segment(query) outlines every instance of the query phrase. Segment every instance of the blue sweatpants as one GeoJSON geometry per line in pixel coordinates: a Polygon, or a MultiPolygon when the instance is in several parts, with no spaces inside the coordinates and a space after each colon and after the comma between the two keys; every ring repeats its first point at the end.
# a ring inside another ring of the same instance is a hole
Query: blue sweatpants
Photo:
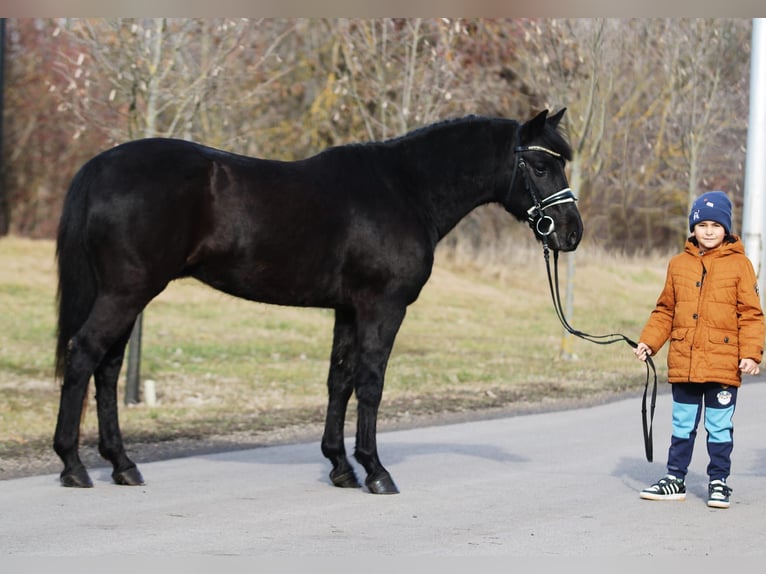
{"type": "Polygon", "coordinates": [[[731,467],[731,453],[733,449],[733,415],[735,410],[738,388],[717,383],[671,383],[673,403],[671,444],[669,448],[667,469],[669,473],[681,478],[686,476],[691,460],[698,426],[704,405],[704,423],[707,434],[707,450],[710,458],[707,472],[710,480],[725,479],[729,476],[731,467]]]}

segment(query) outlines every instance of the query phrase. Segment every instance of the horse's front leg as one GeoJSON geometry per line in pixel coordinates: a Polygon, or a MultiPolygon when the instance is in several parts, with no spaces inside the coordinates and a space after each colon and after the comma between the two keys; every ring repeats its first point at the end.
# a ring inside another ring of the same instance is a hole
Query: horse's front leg
{"type": "Polygon", "coordinates": [[[367,473],[365,484],[372,494],[395,494],[399,491],[391,475],[384,467],[379,459],[376,440],[377,430],[377,414],[382,397],[386,367],[394,341],[406,311],[405,307],[387,307],[379,310],[372,316],[366,317],[361,314],[358,320],[359,355],[355,378],[355,387],[358,409],[355,458],[365,469],[367,473]]]}
{"type": "Polygon", "coordinates": [[[333,342],[328,379],[328,402],[325,426],[321,447],[323,453],[331,462],[333,467],[330,473],[330,478],[336,487],[360,488],[361,485],[347,457],[344,441],[344,428],[347,406],[353,390],[353,377],[355,366],[355,351],[356,341],[354,321],[354,315],[351,310],[336,310],[333,342]]]}

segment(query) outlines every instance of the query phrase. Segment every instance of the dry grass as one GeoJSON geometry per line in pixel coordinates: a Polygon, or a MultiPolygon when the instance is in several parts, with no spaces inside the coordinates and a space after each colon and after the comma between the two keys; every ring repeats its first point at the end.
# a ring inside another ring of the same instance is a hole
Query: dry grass
{"type": "MultiPolygon", "coordinates": [[[[381,414],[391,417],[443,409],[459,410],[635,390],[643,387],[644,370],[624,343],[605,347],[565,336],[553,310],[540,247],[531,245],[492,254],[503,265],[455,250],[438,254],[436,267],[419,300],[409,310],[389,363],[381,414]],[[576,357],[570,361],[561,357],[564,349],[576,357]]],[[[144,315],[142,378],[156,381],[158,403],[153,408],[143,404],[121,411],[121,424],[128,440],[156,440],[265,429],[302,420],[318,422],[323,419],[333,316],[331,311],[271,306],[235,299],[188,279],[175,283],[149,305],[144,315]]],[[[30,446],[50,443],[58,405],[58,389],[52,373],[55,325],[55,286],[54,243],[8,237],[0,239],[0,455],[30,446]]],[[[568,318],[574,327],[593,334],[620,332],[636,339],[661,287],[667,258],[619,258],[582,246],[575,255],[562,255],[561,272],[565,273],[567,257],[574,257],[574,313],[568,318]]],[[[84,426],[86,441],[96,433],[95,408],[90,408],[84,426]]],[[[665,357],[655,358],[662,378],[665,357]]]]}

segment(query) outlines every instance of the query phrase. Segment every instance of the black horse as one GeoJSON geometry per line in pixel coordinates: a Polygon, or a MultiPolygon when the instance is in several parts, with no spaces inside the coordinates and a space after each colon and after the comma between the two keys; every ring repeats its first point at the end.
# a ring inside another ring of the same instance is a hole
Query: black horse
{"type": "Polygon", "coordinates": [[[286,162],[245,157],[176,139],[146,139],[125,143],[91,158],[75,175],[64,201],[57,242],[59,308],[55,374],[63,380],[53,447],[65,465],[60,477],[64,486],[89,487],[93,484],[78,454],[81,415],[91,375],[95,379],[100,454],[113,465],[113,481],[127,485],[143,485],[143,477],[125,450],[119,426],[116,388],[127,342],[137,316],[173,279],[190,276],[233,296],[272,304],[335,309],[334,336],[327,383],[329,396],[321,450],[332,463],[330,478],[337,487],[361,487],[344,449],[343,430],[348,401],[355,392],[358,408],[355,457],[367,473],[365,484],[371,493],[397,493],[397,486],[379,459],[376,441],[376,421],[390,352],[408,306],[415,301],[431,273],[436,244],[476,206],[498,202],[519,221],[528,221],[537,237],[557,251],[574,251],[583,235],[582,222],[565,175],[565,160],[571,160],[571,149],[558,128],[565,109],[549,117],[546,110],[524,124],[510,119],[471,117],[437,123],[387,141],[333,147],[302,161],[286,162]]]}

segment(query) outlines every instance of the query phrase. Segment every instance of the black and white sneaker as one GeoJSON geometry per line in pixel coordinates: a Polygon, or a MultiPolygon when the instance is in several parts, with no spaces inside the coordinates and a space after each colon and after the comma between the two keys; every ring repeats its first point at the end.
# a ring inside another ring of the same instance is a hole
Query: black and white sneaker
{"type": "Polygon", "coordinates": [[[673,475],[668,474],[652,485],[644,489],[640,493],[640,498],[650,500],[685,500],[686,494],[686,490],[685,483],[683,478],[678,478],[673,475]]]}
{"type": "Polygon", "coordinates": [[[709,483],[709,495],[707,503],[708,506],[714,508],[729,508],[730,503],[729,497],[733,489],[726,484],[725,480],[714,480],[709,483]]]}

